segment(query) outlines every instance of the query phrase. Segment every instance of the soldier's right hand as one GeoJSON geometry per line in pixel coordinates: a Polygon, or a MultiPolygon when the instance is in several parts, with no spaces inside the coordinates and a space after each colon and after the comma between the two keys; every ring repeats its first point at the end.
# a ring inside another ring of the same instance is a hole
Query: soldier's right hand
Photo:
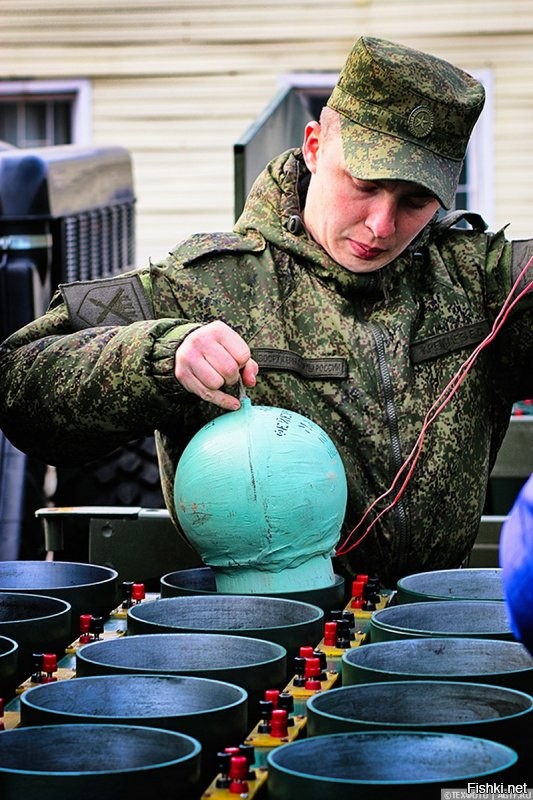
{"type": "Polygon", "coordinates": [[[250,349],[242,337],[230,327],[221,321],[215,321],[195,329],[187,336],[176,350],[175,359],[175,377],[185,389],[205,400],[228,410],[237,410],[241,404],[238,398],[223,391],[223,387],[235,385],[241,376],[245,387],[255,386],[258,364],[251,357],[250,349]]]}

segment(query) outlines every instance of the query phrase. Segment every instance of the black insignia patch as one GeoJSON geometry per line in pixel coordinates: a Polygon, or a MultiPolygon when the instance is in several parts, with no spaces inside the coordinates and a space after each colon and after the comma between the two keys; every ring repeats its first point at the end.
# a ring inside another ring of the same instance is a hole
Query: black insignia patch
{"type": "Polygon", "coordinates": [[[59,286],[68,309],[72,324],[75,329],[79,330],[89,327],[127,325],[140,320],[152,318],[150,306],[140,279],[139,275],[131,275],[126,277],[117,277],[66,284],[59,286]]]}
{"type": "Polygon", "coordinates": [[[343,378],[347,376],[348,372],[346,359],[339,357],[305,358],[292,351],[288,350],[269,348],[255,348],[252,353],[253,358],[257,361],[261,369],[267,369],[297,372],[300,376],[309,379],[320,379],[343,378]]]}
{"type": "Polygon", "coordinates": [[[410,348],[411,361],[416,364],[429,360],[466,347],[479,344],[488,335],[490,328],[487,319],[460,328],[432,336],[413,342],[410,348]]]}

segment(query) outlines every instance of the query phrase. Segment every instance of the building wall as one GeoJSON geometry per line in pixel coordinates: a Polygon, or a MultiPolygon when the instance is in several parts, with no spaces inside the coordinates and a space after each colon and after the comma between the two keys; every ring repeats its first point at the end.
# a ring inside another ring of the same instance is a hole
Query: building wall
{"type": "Polygon", "coordinates": [[[362,34],[382,36],[434,53],[470,70],[491,69],[494,77],[494,162],[486,167],[494,171],[495,210],[491,226],[498,227],[512,220],[511,237],[532,235],[529,176],[533,171],[533,3],[529,0],[351,0],[269,0],[114,0],[0,0],[0,80],[86,78],[92,82],[92,140],[95,145],[120,144],[132,153],[137,197],[138,263],[161,256],[179,240],[196,231],[226,229],[233,223],[233,146],[278,91],[280,76],[293,71],[338,70],[355,39],[362,34]]]}

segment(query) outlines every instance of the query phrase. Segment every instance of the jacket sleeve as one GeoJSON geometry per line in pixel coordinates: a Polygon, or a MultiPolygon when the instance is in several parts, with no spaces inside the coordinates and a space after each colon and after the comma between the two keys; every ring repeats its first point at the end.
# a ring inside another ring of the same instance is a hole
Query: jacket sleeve
{"type": "Polygon", "coordinates": [[[488,273],[487,287],[487,301],[498,300],[492,305],[494,320],[506,317],[496,339],[496,345],[499,356],[499,380],[501,386],[507,386],[511,392],[512,401],[527,399],[533,397],[533,240],[515,240],[506,244],[503,256],[493,271],[488,273]],[[505,303],[520,296],[521,300],[507,313],[502,311],[505,303]],[[498,289],[503,289],[503,296],[498,297],[498,289]]]}
{"type": "Polygon", "coordinates": [[[506,395],[509,402],[532,397],[533,390],[533,240],[507,240],[504,230],[491,234],[474,231],[453,230],[441,240],[443,245],[441,253],[446,264],[449,278],[463,286],[466,295],[475,305],[475,297],[481,288],[482,308],[490,327],[503,321],[492,346],[492,363],[497,365],[496,379],[502,394],[506,395]],[[511,308],[511,301],[521,295],[520,301],[511,308]]]}
{"type": "MultiPolygon", "coordinates": [[[[66,301],[64,291],[56,293],[47,313],[13,334],[0,347],[0,425],[4,433],[17,448],[50,464],[62,465],[86,463],[140,436],[149,435],[167,420],[175,417],[182,405],[190,403],[191,398],[174,378],[174,355],[177,346],[196,325],[185,319],[166,318],[154,320],[141,317],[130,321],[100,314],[90,327],[82,327],[66,301]]],[[[106,279],[110,287],[113,279],[106,279]]]]}

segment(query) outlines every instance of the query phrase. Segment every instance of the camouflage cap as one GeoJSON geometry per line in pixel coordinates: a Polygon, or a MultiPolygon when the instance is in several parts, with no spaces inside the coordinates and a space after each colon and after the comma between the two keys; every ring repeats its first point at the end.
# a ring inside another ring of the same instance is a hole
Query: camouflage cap
{"type": "Polygon", "coordinates": [[[346,61],[327,104],[340,114],[343,145],[347,167],[354,177],[367,180],[394,179],[413,181],[433,192],[445,208],[451,208],[470,134],[484,105],[484,90],[481,84],[467,73],[436,57],[392,42],[370,37],[361,37],[354,46],[346,61]]]}

